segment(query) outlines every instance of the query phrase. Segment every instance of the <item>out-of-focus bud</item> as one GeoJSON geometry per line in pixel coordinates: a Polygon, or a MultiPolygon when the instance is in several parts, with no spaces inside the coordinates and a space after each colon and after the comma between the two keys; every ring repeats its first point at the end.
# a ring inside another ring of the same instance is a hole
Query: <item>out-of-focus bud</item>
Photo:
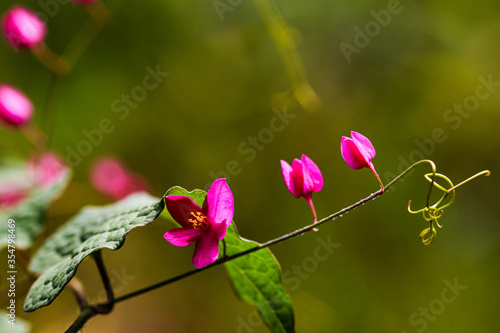
{"type": "Polygon", "coordinates": [[[7,42],[13,49],[17,50],[29,48],[33,48],[43,42],[47,30],[44,22],[33,12],[29,9],[25,7],[17,5],[15,6],[5,14],[2,20],[2,28],[4,36],[7,42]]]}
{"type": "Polygon", "coordinates": [[[8,126],[13,127],[18,127],[22,126],[30,121],[33,113],[33,105],[28,97],[14,87],[4,84],[0,84],[0,121],[1,121],[8,126]]]}

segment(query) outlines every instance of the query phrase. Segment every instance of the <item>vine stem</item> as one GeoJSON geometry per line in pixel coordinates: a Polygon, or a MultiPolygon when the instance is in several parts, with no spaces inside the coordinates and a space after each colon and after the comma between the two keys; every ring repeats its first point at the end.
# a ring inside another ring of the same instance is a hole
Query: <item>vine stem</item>
{"type": "Polygon", "coordinates": [[[59,65],[63,70],[58,69],[52,70],[52,74],[47,92],[43,109],[44,119],[44,123],[49,125],[47,138],[52,139],[57,116],[55,108],[59,93],[61,84],[63,79],[68,76],[84,54],[103,29],[108,25],[112,18],[122,6],[126,0],[116,0],[109,10],[101,3],[91,7],[88,11],[91,16],[67,45],[59,58],[55,60],[56,55],[51,55],[52,62],[59,65]]]}
{"type": "MultiPolygon", "coordinates": [[[[333,220],[371,200],[375,199],[383,194],[388,192],[386,190],[393,186],[397,182],[405,175],[418,165],[425,163],[429,163],[435,175],[435,163],[430,160],[422,160],[413,164],[400,174],[384,187],[378,191],[373,193],[357,202],[341,210],[314,223],[279,237],[260,244],[254,247],[227,257],[223,257],[219,260],[211,264],[200,269],[195,269],[171,278],[118,297],[119,298],[114,299],[114,304],[125,300],[148,292],[190,276],[220,265],[243,256],[279,243],[294,237],[301,235],[306,232],[310,231],[327,222],[333,220]]],[[[432,180],[431,185],[432,187],[433,182],[432,180]]]]}
{"type": "Polygon", "coordinates": [[[107,314],[111,312],[114,306],[115,301],[111,283],[106,270],[102,257],[101,249],[92,254],[92,258],[94,259],[107,295],[107,302],[94,305],[87,305],[85,297],[80,293],[82,290],[80,285],[76,285],[77,288],[73,290],[78,301],[80,309],[80,314],[73,324],[67,329],[65,333],[76,333],[80,331],[88,320],[98,314],[107,314]]]}
{"type": "Polygon", "coordinates": [[[102,256],[101,250],[96,251],[98,252],[94,252],[93,257],[99,272],[103,285],[105,289],[107,298],[107,302],[99,305],[95,306],[97,312],[102,314],[106,314],[112,311],[114,304],[114,295],[112,286],[109,278],[103,261],[102,256]]]}
{"type": "Polygon", "coordinates": [[[273,41],[284,66],[292,86],[292,92],[295,98],[303,108],[309,111],[315,111],[321,106],[321,101],[311,86],[303,63],[297,49],[296,43],[292,35],[292,30],[287,24],[283,18],[274,0],[252,0],[261,17],[273,41]]]}

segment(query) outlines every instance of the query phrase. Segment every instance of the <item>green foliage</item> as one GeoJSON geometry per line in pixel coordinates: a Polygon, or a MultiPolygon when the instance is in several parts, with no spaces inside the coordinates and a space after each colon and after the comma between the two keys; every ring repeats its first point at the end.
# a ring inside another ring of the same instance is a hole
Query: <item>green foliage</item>
{"type": "MultiPolygon", "coordinates": [[[[239,298],[254,305],[257,309],[264,322],[272,332],[295,332],[293,307],[290,299],[283,286],[281,275],[281,270],[278,262],[270,250],[265,248],[225,263],[235,292],[239,298]]],[[[236,228],[233,223],[228,229],[225,239],[227,248],[225,253],[230,256],[254,247],[259,245],[255,242],[243,239],[237,234],[236,228]]]]}
{"type": "MultiPolygon", "coordinates": [[[[71,177],[71,171],[68,170],[60,180],[54,184],[44,188],[34,187],[29,194],[27,198],[22,201],[13,211],[5,212],[0,212],[0,250],[7,246],[7,236],[9,231],[7,222],[10,218],[15,221],[15,245],[17,249],[26,249],[31,247],[36,237],[44,226],[45,214],[48,206],[62,194],[71,177]]],[[[12,176],[17,171],[7,169],[0,170],[0,179],[4,179],[12,176]]],[[[18,174],[20,166],[16,166],[18,174]]]]}
{"type": "Polygon", "coordinates": [[[58,295],[75,274],[79,264],[88,256],[94,252],[104,248],[115,250],[122,246],[129,231],[137,227],[147,225],[158,217],[164,208],[164,201],[144,193],[139,193],[131,195],[118,203],[100,207],[85,207],[74,217],[58,230],[45,242],[32,259],[29,269],[37,273],[44,272],[31,286],[25,301],[24,309],[29,312],[50,304],[58,295]]]}
{"type": "MultiPolygon", "coordinates": [[[[165,196],[174,195],[181,195],[186,196],[190,198],[197,204],[201,207],[203,207],[203,204],[207,193],[205,191],[197,189],[190,192],[183,188],[178,186],[174,186],[168,190],[165,196]]],[[[166,209],[163,214],[168,214],[168,218],[170,215],[166,209]]]]}
{"type": "MultiPolygon", "coordinates": [[[[256,307],[264,322],[272,332],[294,332],[294,315],[291,301],[282,284],[281,273],[280,267],[276,259],[270,250],[266,248],[243,256],[225,263],[234,291],[241,300],[251,303],[256,307]]],[[[224,239],[226,244],[226,255],[230,256],[254,247],[259,245],[255,242],[243,239],[238,234],[233,220],[233,222],[228,229],[224,239]]],[[[173,187],[168,191],[166,195],[183,195],[189,197],[201,207],[206,197],[206,192],[199,190],[195,190],[190,192],[180,187],[173,187]]]]}

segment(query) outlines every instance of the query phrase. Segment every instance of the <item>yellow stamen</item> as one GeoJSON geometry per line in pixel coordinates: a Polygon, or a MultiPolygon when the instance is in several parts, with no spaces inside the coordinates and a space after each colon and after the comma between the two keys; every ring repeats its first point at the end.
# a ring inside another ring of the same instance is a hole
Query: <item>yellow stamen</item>
{"type": "Polygon", "coordinates": [[[210,224],[207,218],[203,213],[199,212],[196,213],[192,212],[189,214],[193,215],[194,219],[188,219],[188,222],[192,223],[194,229],[199,230],[207,229],[208,225],[210,224]]]}

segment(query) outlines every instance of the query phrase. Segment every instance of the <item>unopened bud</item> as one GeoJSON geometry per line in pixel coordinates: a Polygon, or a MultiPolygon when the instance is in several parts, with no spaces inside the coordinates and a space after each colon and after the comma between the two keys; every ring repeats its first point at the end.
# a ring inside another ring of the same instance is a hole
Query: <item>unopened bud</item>
{"type": "Polygon", "coordinates": [[[0,84],[0,121],[11,127],[18,127],[22,126],[30,121],[33,113],[33,106],[29,98],[16,88],[5,84],[0,84]]]}
{"type": "Polygon", "coordinates": [[[6,13],[2,20],[2,30],[7,43],[15,50],[30,48],[32,48],[43,42],[46,32],[46,28],[45,24],[36,14],[26,7],[20,6],[15,6],[6,13]]]}

